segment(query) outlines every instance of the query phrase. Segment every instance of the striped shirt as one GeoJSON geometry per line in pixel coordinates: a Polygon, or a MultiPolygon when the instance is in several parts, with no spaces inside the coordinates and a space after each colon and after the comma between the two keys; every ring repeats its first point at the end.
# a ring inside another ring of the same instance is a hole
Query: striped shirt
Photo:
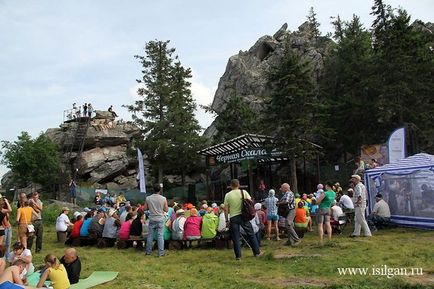
{"type": "Polygon", "coordinates": [[[268,216],[272,216],[277,215],[277,209],[278,211],[277,204],[278,200],[276,197],[272,196],[268,197],[264,200],[264,203],[267,209],[267,214],[268,216]]]}

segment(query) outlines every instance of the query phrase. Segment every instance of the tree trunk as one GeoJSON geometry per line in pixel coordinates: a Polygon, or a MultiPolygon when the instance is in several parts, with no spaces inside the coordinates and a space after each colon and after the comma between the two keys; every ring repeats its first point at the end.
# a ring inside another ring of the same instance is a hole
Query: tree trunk
{"type": "Polygon", "coordinates": [[[163,168],[164,167],[160,166],[158,168],[158,183],[163,183],[163,172],[164,174],[163,169],[163,168]]]}
{"type": "Polygon", "coordinates": [[[294,158],[292,159],[291,159],[289,163],[290,173],[290,183],[291,189],[294,193],[298,192],[297,176],[296,167],[296,159],[294,158]]]}

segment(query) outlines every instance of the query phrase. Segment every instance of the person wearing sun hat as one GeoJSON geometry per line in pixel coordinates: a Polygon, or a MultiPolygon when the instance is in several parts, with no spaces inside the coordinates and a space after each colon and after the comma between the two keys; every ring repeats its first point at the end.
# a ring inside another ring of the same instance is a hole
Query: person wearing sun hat
{"type": "Polygon", "coordinates": [[[365,218],[366,201],[367,193],[366,188],[361,181],[361,177],[357,174],[351,175],[351,180],[354,185],[355,213],[355,227],[353,232],[349,237],[359,237],[361,233],[361,230],[363,230],[366,237],[371,237],[371,232],[365,218]]]}
{"type": "Polygon", "coordinates": [[[62,213],[60,214],[56,220],[56,229],[59,243],[60,242],[65,242],[66,240],[66,236],[67,232],[71,230],[73,226],[73,225],[70,221],[69,216],[68,218],[69,208],[67,207],[63,207],[62,209],[62,213]]]}

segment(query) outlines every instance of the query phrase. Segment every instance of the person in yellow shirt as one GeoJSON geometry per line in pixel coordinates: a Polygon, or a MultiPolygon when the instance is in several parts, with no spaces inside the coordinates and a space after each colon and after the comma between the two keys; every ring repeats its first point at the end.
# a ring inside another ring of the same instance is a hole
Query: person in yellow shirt
{"type": "Polygon", "coordinates": [[[126,199],[123,192],[120,192],[116,199],[116,205],[119,209],[120,204],[128,202],[127,201],[126,199]]]}
{"type": "Polygon", "coordinates": [[[29,204],[28,200],[26,200],[22,202],[22,207],[18,208],[17,212],[16,221],[18,225],[18,237],[21,243],[23,244],[24,248],[27,248],[28,230],[28,225],[31,224],[32,216],[33,212],[33,208],[29,206],[29,204]]]}
{"type": "Polygon", "coordinates": [[[51,282],[51,286],[55,289],[66,289],[70,287],[70,284],[66,270],[63,264],[61,264],[57,257],[52,254],[47,254],[44,260],[45,264],[45,270],[40,279],[36,287],[41,288],[44,284],[45,281],[49,278],[51,282]]]}

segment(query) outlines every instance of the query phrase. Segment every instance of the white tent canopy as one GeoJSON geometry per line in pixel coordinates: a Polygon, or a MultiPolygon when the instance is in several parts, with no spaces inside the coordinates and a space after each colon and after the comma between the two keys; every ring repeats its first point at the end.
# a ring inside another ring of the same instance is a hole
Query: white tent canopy
{"type": "Polygon", "coordinates": [[[368,192],[368,197],[369,203],[367,208],[371,211],[375,202],[374,196],[378,193],[382,194],[384,199],[390,206],[392,222],[402,225],[430,229],[434,229],[434,156],[424,153],[420,153],[398,161],[394,163],[365,171],[365,182],[368,192]]]}

